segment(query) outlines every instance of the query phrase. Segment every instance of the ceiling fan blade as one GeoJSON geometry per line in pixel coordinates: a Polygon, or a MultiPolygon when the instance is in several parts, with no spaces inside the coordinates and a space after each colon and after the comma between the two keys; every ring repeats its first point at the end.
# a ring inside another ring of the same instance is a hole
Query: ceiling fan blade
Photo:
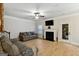
{"type": "Polygon", "coordinates": [[[44,15],[40,15],[40,17],[46,17],[44,15]]]}

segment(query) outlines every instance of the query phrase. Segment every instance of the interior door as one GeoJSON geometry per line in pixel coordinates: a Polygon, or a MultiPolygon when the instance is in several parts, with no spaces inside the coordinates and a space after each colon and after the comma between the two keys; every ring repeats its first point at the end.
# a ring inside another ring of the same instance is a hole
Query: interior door
{"type": "Polygon", "coordinates": [[[69,38],[69,24],[62,24],[62,39],[68,40],[69,38]]]}

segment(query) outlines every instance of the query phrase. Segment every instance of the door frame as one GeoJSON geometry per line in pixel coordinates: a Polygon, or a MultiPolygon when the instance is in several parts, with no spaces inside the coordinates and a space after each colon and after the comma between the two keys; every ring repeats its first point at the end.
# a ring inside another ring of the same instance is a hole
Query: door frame
{"type": "Polygon", "coordinates": [[[69,40],[69,32],[70,30],[69,30],[69,24],[67,23],[62,24],[62,38],[63,40],[69,40]],[[68,31],[63,33],[63,31],[68,31]],[[63,36],[64,33],[65,35],[63,36]],[[63,28],[63,26],[65,27],[63,28]],[[65,30],[63,30],[64,28],[65,30]],[[65,36],[65,37],[64,37],[65,36]]]}

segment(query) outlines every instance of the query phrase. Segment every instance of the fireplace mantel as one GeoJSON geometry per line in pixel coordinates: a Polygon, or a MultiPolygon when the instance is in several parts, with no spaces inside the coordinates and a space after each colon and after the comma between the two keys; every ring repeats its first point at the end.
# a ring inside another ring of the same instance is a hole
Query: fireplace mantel
{"type": "Polygon", "coordinates": [[[53,30],[49,29],[44,31],[47,32],[45,31],[54,32],[55,30],[56,29],[51,29],[53,30]]]}

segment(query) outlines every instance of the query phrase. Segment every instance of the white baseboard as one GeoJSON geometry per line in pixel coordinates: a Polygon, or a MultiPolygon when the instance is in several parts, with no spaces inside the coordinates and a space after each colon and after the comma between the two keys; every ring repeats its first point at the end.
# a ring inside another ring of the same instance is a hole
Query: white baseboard
{"type": "Polygon", "coordinates": [[[79,47],[79,43],[74,42],[67,40],[58,40],[60,41],[67,42],[68,43],[79,47]]]}

